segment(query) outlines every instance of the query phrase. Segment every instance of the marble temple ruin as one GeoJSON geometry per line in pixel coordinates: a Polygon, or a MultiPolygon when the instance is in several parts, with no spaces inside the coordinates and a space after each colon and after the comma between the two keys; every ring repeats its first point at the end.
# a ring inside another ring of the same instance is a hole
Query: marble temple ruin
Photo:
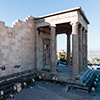
{"type": "Polygon", "coordinates": [[[84,73],[90,73],[90,71],[87,67],[87,45],[88,26],[89,22],[84,12],[81,8],[82,7],[78,7],[74,8],[55,13],[46,15],[44,16],[37,17],[29,16],[22,21],[20,20],[15,20],[12,25],[12,27],[7,27],[4,22],[0,21],[0,81],[2,82],[19,77],[20,76],[28,74],[33,74],[35,73],[40,76],[44,78],[50,79],[50,78],[55,76],[58,81],[63,81],[68,83],[69,81],[73,83],[78,82],[82,86],[84,82],[82,83],[81,79],[85,76],[84,73]],[[59,73],[56,68],[57,64],[57,57],[56,42],[56,38],[58,34],[66,34],[67,36],[67,68],[69,67],[70,73],[68,75],[69,71],[66,71],[66,73],[59,73]],[[70,68],[69,66],[71,65],[70,62],[70,41],[71,41],[70,37],[72,34],[72,67],[70,68]]]}

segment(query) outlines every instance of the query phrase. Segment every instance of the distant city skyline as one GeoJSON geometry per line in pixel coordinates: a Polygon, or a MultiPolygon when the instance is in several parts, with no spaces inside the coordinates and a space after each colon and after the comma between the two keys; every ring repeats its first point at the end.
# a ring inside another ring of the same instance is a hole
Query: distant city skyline
{"type": "Polygon", "coordinates": [[[92,51],[88,52],[88,59],[95,58],[100,58],[100,50],[98,53],[97,51],[91,52],[92,51]]]}

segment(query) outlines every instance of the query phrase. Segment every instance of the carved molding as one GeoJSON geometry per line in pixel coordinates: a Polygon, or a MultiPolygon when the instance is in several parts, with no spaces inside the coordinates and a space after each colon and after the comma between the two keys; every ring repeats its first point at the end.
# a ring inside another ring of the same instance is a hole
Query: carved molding
{"type": "Polygon", "coordinates": [[[57,16],[45,19],[45,20],[49,22],[53,22],[61,20],[66,19],[73,17],[76,17],[76,15],[72,15],[68,16],[62,15],[64,16],[57,16]]]}

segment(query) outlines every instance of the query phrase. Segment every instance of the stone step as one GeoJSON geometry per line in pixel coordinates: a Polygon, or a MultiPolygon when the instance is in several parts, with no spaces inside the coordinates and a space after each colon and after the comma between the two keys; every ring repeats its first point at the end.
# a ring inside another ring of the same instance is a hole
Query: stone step
{"type": "Polygon", "coordinates": [[[88,79],[83,83],[85,87],[86,86],[89,84],[91,83],[89,82],[93,80],[95,76],[94,72],[92,72],[90,76],[89,75],[88,79]]]}
{"type": "Polygon", "coordinates": [[[90,88],[86,87],[85,87],[77,85],[70,85],[72,84],[68,85],[70,87],[83,90],[83,91],[88,93],[89,92],[88,89],[90,88]]]}
{"type": "Polygon", "coordinates": [[[46,80],[51,80],[52,82],[53,77],[56,77],[58,79],[54,81],[64,83],[66,83],[66,85],[70,85],[69,86],[74,88],[81,89],[84,91],[88,92],[93,81],[92,78],[95,79],[93,78],[94,76],[94,71],[92,71],[92,70],[87,68],[87,69],[84,70],[83,75],[79,78],[81,79],[72,78],[72,77],[60,74],[56,74],[50,75],[51,74],[47,75],[49,74],[47,73],[42,72],[43,73],[37,73],[41,76],[43,75],[41,74],[44,73],[45,76],[46,76],[46,80]],[[89,81],[91,83],[89,86],[89,81]]]}
{"type": "Polygon", "coordinates": [[[83,83],[87,80],[92,73],[91,69],[89,72],[88,70],[88,72],[80,81],[83,83]]]}
{"type": "Polygon", "coordinates": [[[76,78],[77,80],[81,80],[83,77],[87,75],[87,74],[90,70],[91,69],[87,68],[83,70],[83,72],[82,70],[78,76],[76,76],[76,78]]]}
{"type": "MultiPolygon", "coordinates": [[[[88,74],[88,77],[87,75],[85,79],[83,83],[80,79],[80,81],[76,81],[76,83],[74,82],[75,83],[71,82],[72,83],[68,86],[72,87],[83,90],[83,91],[88,93],[90,90],[91,86],[93,83],[94,77],[95,79],[95,75],[94,70],[93,72],[92,70],[88,72],[91,74],[88,74]]],[[[84,75],[84,77],[85,77],[85,76],[84,75]]]]}
{"type": "Polygon", "coordinates": [[[85,71],[84,69],[84,74],[83,71],[80,75],[82,74],[83,72],[83,74],[80,78],[80,80],[78,79],[75,81],[78,83],[82,85],[83,85],[83,84],[85,81],[85,79],[86,81],[91,73],[91,70],[90,69],[86,69],[85,71]]]}
{"type": "Polygon", "coordinates": [[[81,77],[80,75],[80,80],[82,80],[86,75],[87,77],[87,74],[92,70],[88,69],[87,70],[86,69],[81,77]]]}

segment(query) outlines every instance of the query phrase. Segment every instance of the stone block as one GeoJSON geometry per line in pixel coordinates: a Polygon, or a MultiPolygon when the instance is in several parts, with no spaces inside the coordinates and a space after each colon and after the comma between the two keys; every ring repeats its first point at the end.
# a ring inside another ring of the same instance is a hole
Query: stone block
{"type": "Polygon", "coordinates": [[[30,23],[27,24],[29,25],[27,26],[32,27],[32,24],[30,23]]]}
{"type": "Polygon", "coordinates": [[[21,83],[16,83],[15,85],[17,89],[17,92],[20,92],[22,90],[21,83]]]}
{"type": "Polygon", "coordinates": [[[0,34],[2,35],[6,35],[6,32],[1,32],[0,34]]]}
{"type": "Polygon", "coordinates": [[[14,70],[13,72],[14,69],[12,65],[12,64],[7,65],[9,64],[7,64],[5,65],[6,69],[5,71],[6,75],[10,75],[14,74],[14,70]]]}
{"type": "Polygon", "coordinates": [[[1,41],[1,45],[9,45],[9,41],[1,41]]]}
{"type": "Polygon", "coordinates": [[[1,21],[0,22],[0,26],[5,26],[5,22],[1,21]]]}

